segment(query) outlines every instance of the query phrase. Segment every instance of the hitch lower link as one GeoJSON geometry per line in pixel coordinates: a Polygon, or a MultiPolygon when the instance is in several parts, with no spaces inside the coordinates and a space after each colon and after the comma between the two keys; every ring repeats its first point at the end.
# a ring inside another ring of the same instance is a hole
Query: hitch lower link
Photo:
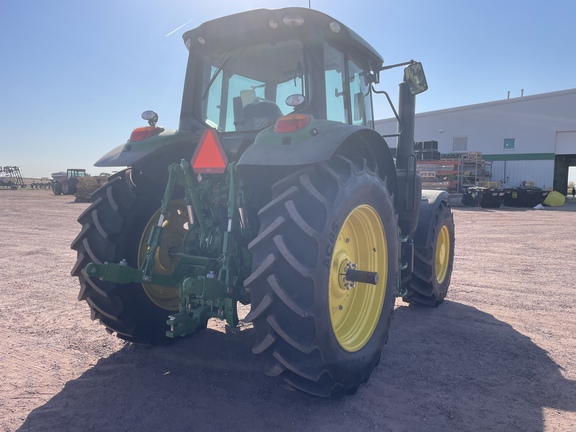
{"type": "Polygon", "coordinates": [[[103,281],[108,281],[123,284],[135,282],[140,284],[145,280],[142,271],[128,266],[125,260],[122,260],[119,264],[105,262],[104,264],[98,264],[91,262],[87,264],[85,270],[90,277],[96,277],[103,281]]]}

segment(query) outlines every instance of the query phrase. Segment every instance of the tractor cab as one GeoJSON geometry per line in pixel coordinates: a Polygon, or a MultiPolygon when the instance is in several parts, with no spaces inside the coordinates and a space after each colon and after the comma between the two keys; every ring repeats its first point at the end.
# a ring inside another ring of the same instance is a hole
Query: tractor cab
{"type": "Polygon", "coordinates": [[[85,169],[68,169],[67,172],[67,178],[70,179],[74,178],[85,177],[87,176],[86,171],[85,169]]]}
{"type": "Polygon", "coordinates": [[[209,126],[221,133],[253,134],[274,125],[280,117],[296,112],[312,115],[316,119],[332,120],[347,124],[373,127],[372,100],[370,84],[375,82],[383,61],[379,54],[363,39],[338,21],[318,11],[300,8],[288,8],[277,10],[256,10],[208,22],[184,34],[183,38],[190,53],[179,129],[186,130],[209,126]]]}

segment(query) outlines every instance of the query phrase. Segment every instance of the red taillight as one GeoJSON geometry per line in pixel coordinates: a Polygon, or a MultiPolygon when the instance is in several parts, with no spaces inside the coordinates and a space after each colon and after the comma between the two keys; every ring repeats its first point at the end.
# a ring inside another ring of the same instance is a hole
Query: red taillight
{"type": "Polygon", "coordinates": [[[190,163],[195,173],[211,173],[220,174],[225,172],[228,162],[228,160],[217,134],[214,129],[205,129],[200,140],[190,163]]]}
{"type": "Polygon", "coordinates": [[[274,133],[288,133],[295,132],[302,129],[308,125],[311,120],[311,116],[306,114],[290,114],[279,118],[276,122],[274,129],[274,133]]]}
{"type": "Polygon", "coordinates": [[[160,128],[153,126],[149,126],[145,127],[140,127],[133,130],[130,137],[130,142],[134,142],[143,140],[150,137],[154,135],[158,132],[160,128]]]}

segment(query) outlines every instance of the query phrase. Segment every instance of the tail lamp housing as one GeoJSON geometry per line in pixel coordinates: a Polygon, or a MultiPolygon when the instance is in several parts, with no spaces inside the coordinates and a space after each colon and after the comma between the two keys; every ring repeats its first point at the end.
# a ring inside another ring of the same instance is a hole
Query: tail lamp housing
{"type": "Polygon", "coordinates": [[[274,128],[274,133],[291,133],[296,132],[304,128],[309,124],[311,120],[311,116],[307,114],[298,113],[294,113],[284,116],[280,117],[276,122],[274,128]]]}
{"type": "Polygon", "coordinates": [[[133,130],[130,136],[129,142],[134,142],[141,141],[155,135],[164,129],[154,126],[147,126],[145,127],[140,127],[133,130]]]}

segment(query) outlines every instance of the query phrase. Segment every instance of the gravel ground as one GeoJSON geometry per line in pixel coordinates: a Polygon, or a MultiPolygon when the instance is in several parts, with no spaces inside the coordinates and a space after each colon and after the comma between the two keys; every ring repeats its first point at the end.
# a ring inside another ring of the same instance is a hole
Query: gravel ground
{"type": "Polygon", "coordinates": [[[210,323],[209,329],[169,347],[145,347],[128,344],[106,333],[98,323],[90,320],[88,304],[77,301],[78,283],[68,275],[76,259],[69,245],[80,230],[75,218],[89,205],[42,190],[0,190],[0,227],[2,251],[0,258],[0,366],[3,378],[0,382],[0,431],[205,431],[229,429],[239,431],[576,431],[576,240],[576,203],[571,200],[562,208],[540,210],[503,208],[498,210],[455,208],[456,252],[451,287],[445,302],[437,309],[410,307],[398,299],[389,342],[369,382],[353,396],[337,400],[321,400],[287,390],[276,380],[262,375],[259,360],[251,354],[253,330],[249,325],[228,333],[218,322],[210,323]]]}

